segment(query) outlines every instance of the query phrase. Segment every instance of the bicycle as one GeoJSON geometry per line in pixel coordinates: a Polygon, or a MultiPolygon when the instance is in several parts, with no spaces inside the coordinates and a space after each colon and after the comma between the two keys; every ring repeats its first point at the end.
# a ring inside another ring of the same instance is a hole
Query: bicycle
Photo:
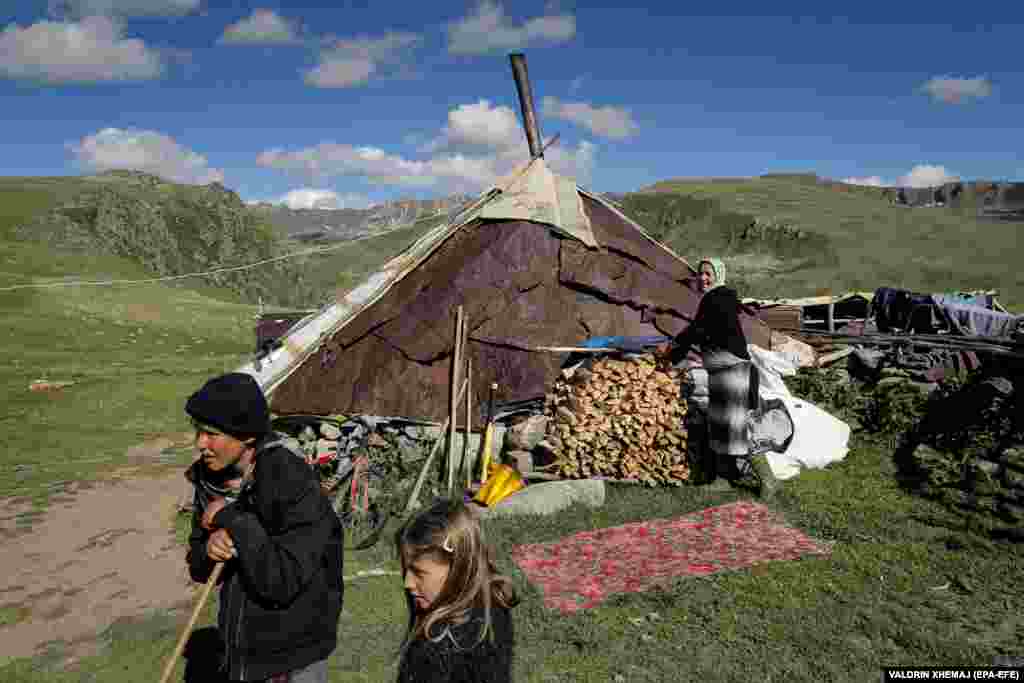
{"type": "Polygon", "coordinates": [[[369,440],[374,431],[374,425],[370,420],[360,417],[327,417],[307,415],[291,415],[273,418],[272,430],[299,440],[307,462],[317,473],[322,491],[331,500],[331,506],[345,530],[345,548],[358,550],[370,548],[379,541],[390,514],[387,501],[387,473],[384,467],[370,458],[369,440]],[[323,425],[332,426],[339,434],[336,439],[328,439],[321,429],[323,425]],[[308,429],[313,432],[312,436],[307,432],[303,444],[303,433],[308,429]],[[323,448],[324,442],[335,445],[323,448]]]}

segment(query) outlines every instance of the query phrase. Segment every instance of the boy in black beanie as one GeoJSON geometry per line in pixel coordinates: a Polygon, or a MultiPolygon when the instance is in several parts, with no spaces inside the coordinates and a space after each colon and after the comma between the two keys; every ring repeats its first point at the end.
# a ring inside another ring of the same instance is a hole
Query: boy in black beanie
{"type": "Polygon", "coordinates": [[[192,528],[187,559],[192,579],[205,583],[217,562],[227,562],[222,575],[218,624],[225,648],[221,676],[230,681],[289,681],[293,683],[326,683],[328,657],[335,648],[343,595],[342,574],[343,539],[341,525],[322,492],[315,475],[302,456],[290,450],[280,436],[270,431],[270,414],[265,396],[253,377],[244,373],[231,373],[210,380],[188,399],[185,408],[195,427],[200,456],[187,475],[196,487],[192,528]]]}

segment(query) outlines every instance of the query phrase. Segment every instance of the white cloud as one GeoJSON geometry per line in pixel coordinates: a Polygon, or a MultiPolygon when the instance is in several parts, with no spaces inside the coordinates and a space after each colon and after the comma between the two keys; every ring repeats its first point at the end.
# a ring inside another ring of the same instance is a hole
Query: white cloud
{"type": "Polygon", "coordinates": [[[175,16],[187,14],[200,8],[201,0],[49,0],[49,10],[52,16],[78,18],[90,16],[175,16]]]}
{"type": "Polygon", "coordinates": [[[175,182],[191,184],[207,184],[213,182],[223,182],[224,176],[221,170],[209,167],[207,159],[202,155],[181,146],[174,139],[154,131],[130,129],[106,128],[73,144],[71,148],[79,163],[90,170],[101,171],[116,169],[128,169],[148,172],[175,182]]]}
{"type": "Polygon", "coordinates": [[[958,104],[971,99],[982,99],[991,95],[992,89],[992,84],[987,78],[980,76],[972,78],[964,78],[949,76],[943,77],[934,77],[922,86],[922,90],[931,96],[933,100],[951,104],[958,104]]]}
{"type": "Polygon", "coordinates": [[[376,65],[373,61],[362,59],[328,58],[306,74],[305,80],[307,84],[322,88],[343,88],[361,84],[368,81],[369,77],[376,69],[376,65]]]}
{"type": "MultiPolygon", "coordinates": [[[[574,15],[549,13],[526,21],[519,25],[512,24],[505,16],[503,8],[492,0],[483,0],[474,13],[450,25],[448,29],[448,49],[451,54],[473,55],[511,49],[521,49],[529,45],[564,42],[572,39],[576,34],[576,20],[574,15]]],[[[548,8],[547,12],[553,12],[553,8],[548,8]]]]}
{"type": "Polygon", "coordinates": [[[869,177],[852,177],[846,178],[841,181],[846,184],[877,187],[883,187],[887,185],[880,176],[871,176],[869,177]]]}
{"type": "Polygon", "coordinates": [[[448,122],[442,131],[441,137],[428,145],[428,150],[444,149],[470,151],[482,148],[502,152],[522,142],[526,138],[515,113],[509,106],[494,106],[484,98],[473,104],[461,105],[448,113],[448,122]]]}
{"type": "Polygon", "coordinates": [[[613,139],[622,139],[630,137],[639,130],[629,111],[623,108],[611,106],[596,107],[584,102],[563,102],[551,96],[542,99],[542,112],[544,116],[570,121],[586,128],[596,135],[613,139]]]}
{"type": "Polygon", "coordinates": [[[952,173],[942,165],[915,165],[909,172],[893,180],[887,179],[877,175],[866,177],[852,177],[844,178],[841,182],[848,184],[878,187],[893,187],[922,188],[935,187],[946,183],[960,181],[959,177],[952,173]]]}
{"type": "Polygon", "coordinates": [[[321,54],[321,60],[319,65],[305,74],[306,84],[323,88],[344,88],[364,83],[384,64],[398,59],[403,52],[419,42],[421,37],[408,33],[390,33],[378,38],[363,37],[352,39],[329,39],[325,41],[328,46],[321,54]]]}
{"type": "Polygon", "coordinates": [[[369,198],[363,195],[352,193],[340,194],[332,190],[308,188],[301,188],[290,191],[278,198],[246,201],[250,204],[267,203],[283,206],[292,209],[358,209],[369,208],[371,204],[369,198]]]}
{"type": "Polygon", "coordinates": [[[897,180],[896,185],[901,187],[922,188],[938,186],[948,182],[954,182],[959,180],[959,177],[951,174],[945,167],[934,165],[918,165],[913,167],[911,171],[897,180]]]}
{"type": "Polygon", "coordinates": [[[294,43],[299,41],[297,29],[294,22],[282,17],[272,10],[256,9],[251,15],[227,27],[218,42],[224,43],[247,44],[285,44],[294,43]]]}
{"type": "Polygon", "coordinates": [[[577,148],[569,148],[556,145],[549,147],[545,154],[545,158],[550,168],[557,173],[575,178],[577,183],[581,185],[591,185],[596,158],[597,145],[585,140],[578,143],[577,148]]]}
{"type": "Polygon", "coordinates": [[[79,22],[58,22],[44,21],[22,28],[16,24],[8,25],[0,34],[0,75],[20,79],[38,80],[52,83],[117,81],[154,79],[162,73],[163,65],[158,53],[145,45],[142,40],[125,38],[123,25],[107,17],[95,16],[86,18],[79,22]]]}
{"type": "MultiPolygon", "coordinates": [[[[258,165],[294,173],[319,181],[335,176],[361,177],[377,184],[429,188],[444,192],[472,192],[482,190],[507,174],[517,165],[529,159],[526,139],[511,109],[482,100],[475,103],[463,105],[449,112],[448,121],[434,141],[420,148],[426,159],[411,159],[374,147],[362,147],[328,142],[298,150],[269,149],[257,157],[258,165]]],[[[544,157],[556,172],[577,177],[580,182],[588,182],[593,169],[596,146],[588,141],[582,141],[575,147],[551,146],[544,157]]]]}

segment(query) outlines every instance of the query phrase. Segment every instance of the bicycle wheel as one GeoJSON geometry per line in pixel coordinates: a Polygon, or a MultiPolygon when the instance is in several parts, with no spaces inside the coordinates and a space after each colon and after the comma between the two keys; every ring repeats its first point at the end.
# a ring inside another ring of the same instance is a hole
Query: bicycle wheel
{"type": "Polygon", "coordinates": [[[370,463],[366,456],[357,456],[351,473],[337,487],[332,503],[333,508],[345,530],[345,548],[354,550],[365,549],[377,544],[388,518],[386,503],[384,499],[386,478],[381,468],[370,463]]]}

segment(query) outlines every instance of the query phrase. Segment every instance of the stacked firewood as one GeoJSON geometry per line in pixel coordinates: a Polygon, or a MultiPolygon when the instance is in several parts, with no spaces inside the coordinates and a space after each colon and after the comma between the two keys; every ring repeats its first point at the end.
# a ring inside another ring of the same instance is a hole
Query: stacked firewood
{"type": "Polygon", "coordinates": [[[567,478],[584,478],[596,476],[639,481],[649,485],[680,485],[688,479],[687,436],[684,421],[686,410],[685,402],[680,400],[680,386],[684,371],[659,364],[651,354],[622,358],[609,357],[595,360],[589,367],[579,367],[569,376],[556,381],[553,391],[546,396],[545,414],[549,417],[546,442],[554,452],[552,467],[558,475],[567,478]]]}

